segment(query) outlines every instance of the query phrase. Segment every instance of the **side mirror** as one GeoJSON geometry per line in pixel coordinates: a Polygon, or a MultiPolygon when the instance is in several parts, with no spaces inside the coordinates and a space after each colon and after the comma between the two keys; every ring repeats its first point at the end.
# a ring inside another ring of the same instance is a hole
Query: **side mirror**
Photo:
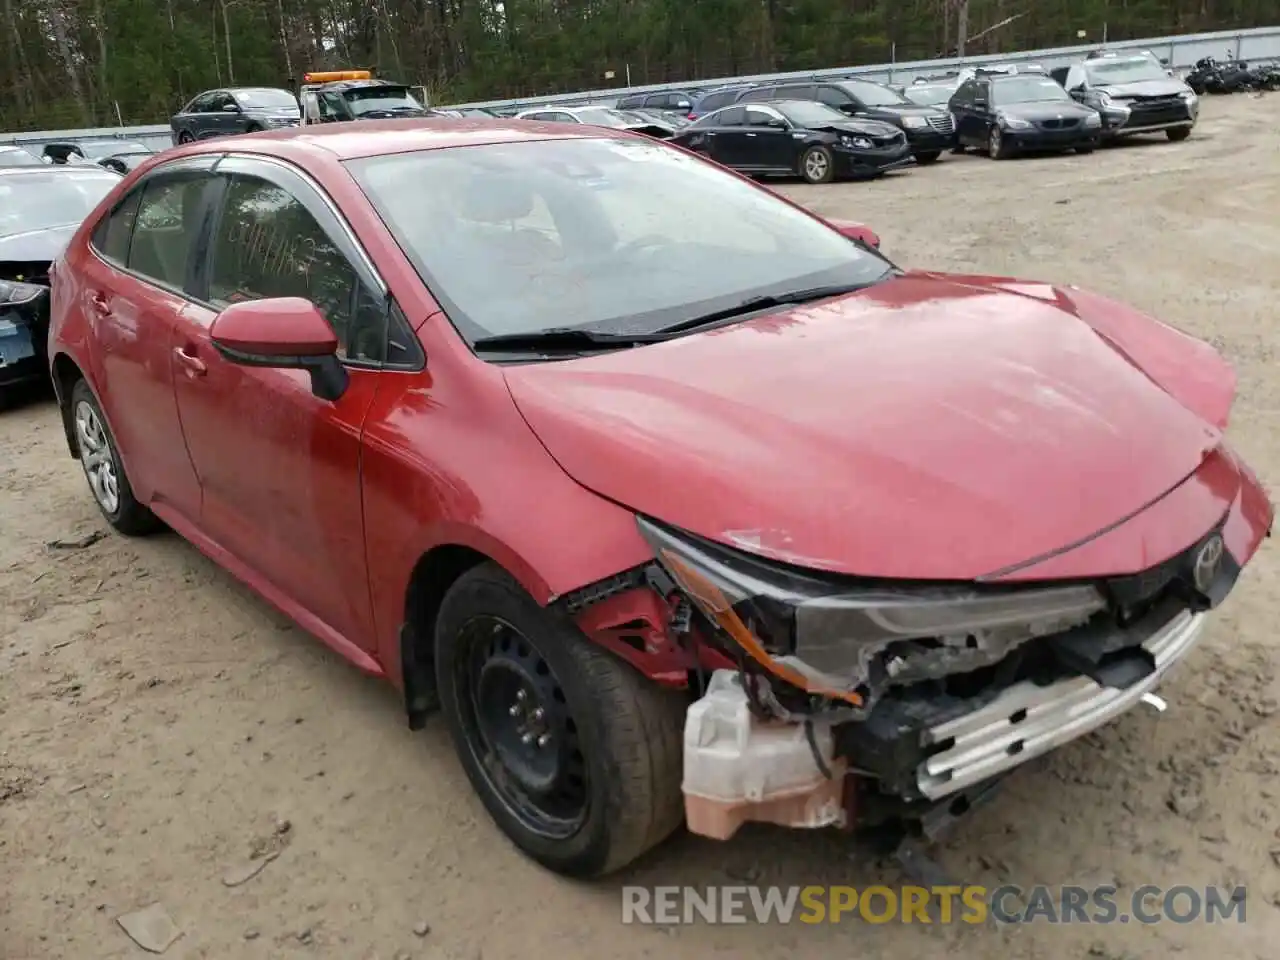
{"type": "Polygon", "coordinates": [[[289,369],[303,369],[309,371],[313,393],[322,400],[335,401],[345,393],[349,380],[346,369],[337,357],[338,339],[316,306],[308,300],[291,296],[235,303],[223,310],[214,320],[210,332],[213,345],[226,360],[237,365],[289,369]]]}
{"type": "Polygon", "coordinates": [[[870,228],[866,225],[850,221],[836,220],[828,220],[829,224],[848,239],[874,250],[880,250],[881,238],[870,228]]]}

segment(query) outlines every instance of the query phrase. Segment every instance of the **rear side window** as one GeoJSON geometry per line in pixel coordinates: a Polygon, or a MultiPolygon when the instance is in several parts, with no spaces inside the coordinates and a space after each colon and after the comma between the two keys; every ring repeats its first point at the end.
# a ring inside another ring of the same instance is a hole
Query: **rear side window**
{"type": "Polygon", "coordinates": [[[776,99],[776,87],[764,87],[748,90],[739,97],[739,102],[758,101],[764,101],[776,99]]]}
{"type": "Polygon", "coordinates": [[[98,223],[91,237],[91,245],[101,256],[121,266],[127,266],[130,242],[139,205],[142,195],[142,189],[135,189],[98,223]]]}
{"type": "Polygon", "coordinates": [[[810,84],[796,84],[792,85],[787,85],[777,88],[777,97],[780,99],[788,99],[809,100],[815,98],[815,87],[810,84]]]}
{"type": "Polygon", "coordinates": [[[735,101],[738,94],[738,90],[732,90],[713,93],[707,95],[700,100],[697,105],[698,109],[704,113],[710,112],[735,101]]]}
{"type": "Polygon", "coordinates": [[[200,228],[196,218],[200,212],[201,191],[208,181],[206,177],[183,177],[151,180],[144,186],[133,229],[127,263],[130,270],[175,290],[185,290],[187,285],[190,246],[200,228]]]}

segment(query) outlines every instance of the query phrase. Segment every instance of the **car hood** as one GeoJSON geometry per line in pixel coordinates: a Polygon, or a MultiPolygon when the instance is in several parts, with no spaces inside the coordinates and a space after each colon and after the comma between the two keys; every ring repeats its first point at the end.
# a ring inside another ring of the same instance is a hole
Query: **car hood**
{"type": "Polygon", "coordinates": [[[882,137],[888,137],[900,134],[900,129],[895,125],[877,120],[852,119],[844,121],[836,122],[820,127],[809,128],[834,132],[865,136],[882,137]]]}
{"type": "Polygon", "coordinates": [[[947,114],[946,108],[942,106],[931,106],[911,104],[893,105],[868,107],[864,112],[872,116],[877,116],[901,118],[909,116],[932,117],[942,116],[947,114]]]}
{"type": "Polygon", "coordinates": [[[621,505],[712,540],[788,563],[852,575],[945,580],[980,578],[1064,550],[1126,520],[1182,484],[1222,442],[1220,430],[1160,386],[1131,359],[1146,348],[1158,371],[1197,378],[1201,397],[1212,395],[1224,424],[1235,378],[1211,348],[1103,298],[1040,284],[910,273],[851,295],[651,345],[562,361],[508,367],[504,372],[515,404],[548,451],[578,483],[621,505]]]}
{"type": "Polygon", "coordinates": [[[51,262],[61,255],[80,224],[75,223],[20,233],[0,236],[0,261],[51,262]]]}
{"type": "Polygon", "coordinates": [[[1113,97],[1150,97],[1178,95],[1190,89],[1183,81],[1176,78],[1170,78],[1145,80],[1127,83],[1107,84],[1096,84],[1097,89],[1105,91],[1113,97]]]}
{"type": "Polygon", "coordinates": [[[1082,118],[1096,113],[1093,109],[1069,100],[1059,101],[1018,103],[998,106],[998,113],[1014,118],[1031,121],[1060,118],[1082,118]]]}

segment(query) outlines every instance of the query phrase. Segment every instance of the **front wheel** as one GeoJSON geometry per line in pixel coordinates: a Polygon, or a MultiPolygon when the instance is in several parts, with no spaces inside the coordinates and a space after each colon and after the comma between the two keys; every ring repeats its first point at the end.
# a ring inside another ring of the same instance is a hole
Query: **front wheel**
{"type": "Polygon", "coordinates": [[[682,727],[686,701],[681,694],[658,687],[622,661],[588,641],[564,615],[540,607],[504,570],[486,563],[460,576],[443,599],[436,626],[435,660],[442,710],[464,770],[494,821],[520,849],[552,871],[574,877],[595,877],[617,870],[666,838],[682,822],[682,727]]]}
{"type": "Polygon", "coordinates": [[[1166,130],[1166,135],[1169,140],[1175,142],[1186,140],[1191,135],[1191,128],[1186,127],[1174,128],[1166,130]]]}
{"type": "Polygon", "coordinates": [[[918,164],[930,164],[935,162],[941,157],[941,151],[927,151],[913,154],[918,164]]]}
{"type": "Polygon", "coordinates": [[[194,138],[192,134],[186,131],[182,131],[178,137],[178,145],[185,145],[193,142],[194,138]]]}
{"type": "Polygon", "coordinates": [[[802,178],[808,183],[813,184],[827,183],[833,180],[835,171],[833,154],[828,147],[817,145],[807,149],[802,156],[800,166],[802,178]]]}
{"type": "Polygon", "coordinates": [[[993,126],[989,134],[987,147],[987,151],[990,158],[997,160],[1007,159],[1010,151],[1006,143],[1003,138],[1001,130],[998,126],[993,126]]]}

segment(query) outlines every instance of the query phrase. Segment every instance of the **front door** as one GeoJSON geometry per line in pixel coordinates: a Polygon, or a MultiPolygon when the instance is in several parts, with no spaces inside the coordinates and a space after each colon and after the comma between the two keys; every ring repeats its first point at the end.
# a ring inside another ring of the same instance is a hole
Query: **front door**
{"type": "Polygon", "coordinates": [[[203,493],[202,532],[299,607],[345,641],[370,650],[374,636],[367,578],[360,476],[360,452],[365,419],[384,376],[370,343],[386,345],[386,298],[367,267],[358,270],[354,242],[312,186],[292,170],[255,160],[231,158],[217,168],[225,183],[220,218],[210,243],[203,299],[208,306],[187,313],[174,354],[176,394],[185,438],[203,493]],[[305,371],[237,366],[220,357],[208,335],[219,310],[237,301],[296,295],[316,303],[336,331],[350,375],[349,389],[334,403],[315,397],[305,371]]]}
{"type": "Polygon", "coordinates": [[[752,164],[764,169],[779,170],[792,170],[794,161],[790,126],[780,113],[773,109],[761,106],[750,106],[746,108],[747,134],[747,148],[752,157],[752,164]]]}

